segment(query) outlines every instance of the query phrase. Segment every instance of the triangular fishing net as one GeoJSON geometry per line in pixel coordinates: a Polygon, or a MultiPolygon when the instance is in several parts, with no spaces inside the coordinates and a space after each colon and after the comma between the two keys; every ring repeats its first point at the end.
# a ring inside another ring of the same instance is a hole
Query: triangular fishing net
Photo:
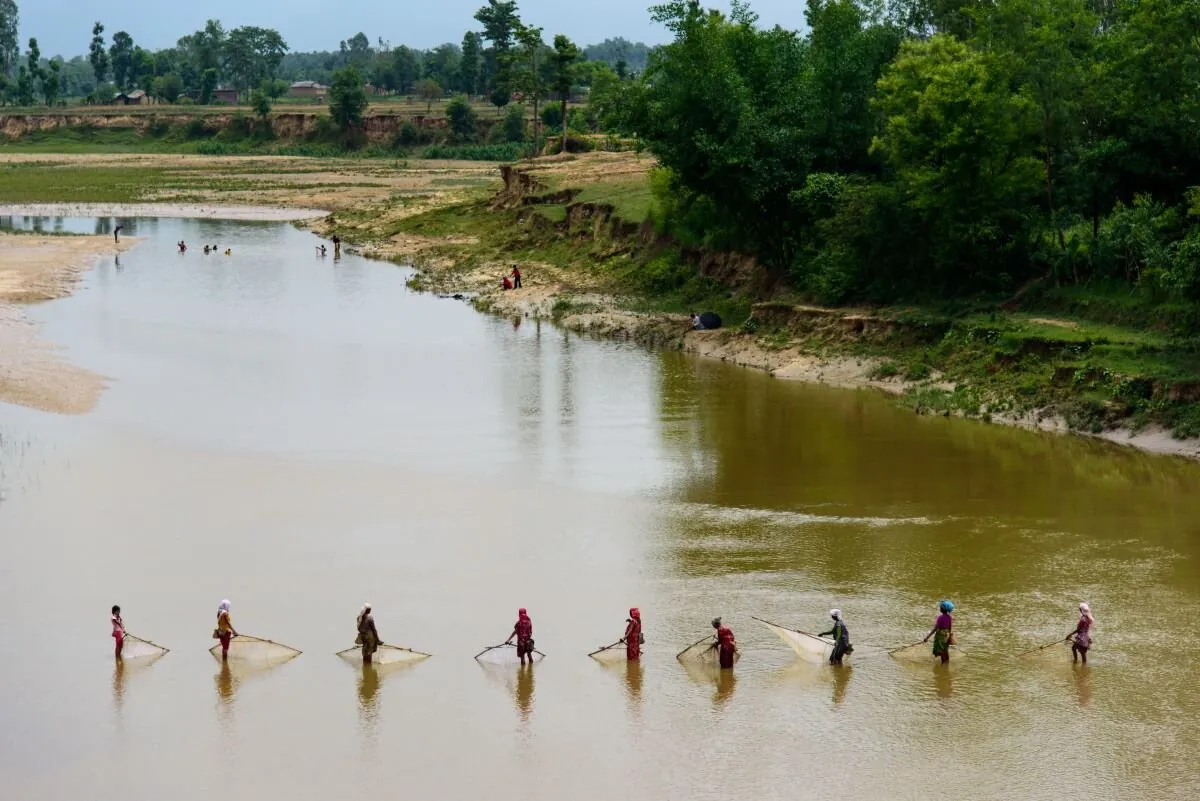
{"type": "MultiPolygon", "coordinates": [[[[507,643],[489,647],[475,656],[476,660],[483,664],[496,665],[518,665],[520,661],[515,644],[507,643]]],[[[541,661],[546,655],[535,649],[532,654],[533,661],[541,661]]]]}
{"type": "Polygon", "coordinates": [[[617,642],[593,652],[589,656],[603,664],[613,664],[624,663],[628,661],[627,650],[627,645],[623,642],[617,642]]]}
{"type": "Polygon", "coordinates": [[[126,633],[123,640],[122,653],[122,658],[126,660],[146,660],[155,658],[165,655],[170,650],[149,641],[126,633]]]}
{"type": "MultiPolygon", "coordinates": [[[[301,651],[270,640],[244,635],[239,635],[230,642],[228,653],[228,661],[254,665],[272,665],[285,662],[299,655],[301,651]]],[[[218,643],[209,650],[216,658],[221,659],[221,647],[218,643]]]]}
{"type": "MultiPolygon", "coordinates": [[[[689,646],[677,654],[677,659],[682,662],[714,667],[720,666],[720,655],[715,636],[708,636],[689,646]]],[[[735,664],[740,658],[740,651],[735,651],[734,658],[735,664]]]]}
{"type": "Polygon", "coordinates": [[[828,661],[834,649],[835,644],[833,640],[780,626],[758,618],[753,618],[778,636],[791,647],[798,657],[805,661],[816,663],[824,663],[828,661]]]}
{"type": "MultiPolygon", "coordinates": [[[[430,654],[398,646],[380,644],[372,657],[372,664],[383,665],[413,663],[429,658],[430,654]]],[[[352,663],[363,664],[362,649],[360,645],[338,652],[336,655],[352,663]]]]}

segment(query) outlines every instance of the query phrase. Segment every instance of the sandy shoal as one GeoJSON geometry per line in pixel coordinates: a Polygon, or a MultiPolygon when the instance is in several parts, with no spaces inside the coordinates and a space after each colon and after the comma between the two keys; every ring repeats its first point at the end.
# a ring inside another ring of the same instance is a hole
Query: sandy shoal
{"type": "Polygon", "coordinates": [[[319,209],[289,208],[262,206],[233,206],[213,204],[173,203],[54,203],[50,204],[0,204],[0,216],[94,217],[141,218],[186,218],[228,220],[283,222],[310,220],[327,216],[329,212],[319,209]]]}
{"type": "Polygon", "coordinates": [[[109,236],[53,236],[14,234],[0,234],[0,400],[56,413],[77,414],[92,410],[105,386],[103,377],[64,360],[55,348],[40,338],[38,327],[27,315],[21,305],[67,296],[72,292],[82,272],[90,268],[101,256],[125,250],[137,243],[135,239],[127,238],[118,245],[109,236]]]}

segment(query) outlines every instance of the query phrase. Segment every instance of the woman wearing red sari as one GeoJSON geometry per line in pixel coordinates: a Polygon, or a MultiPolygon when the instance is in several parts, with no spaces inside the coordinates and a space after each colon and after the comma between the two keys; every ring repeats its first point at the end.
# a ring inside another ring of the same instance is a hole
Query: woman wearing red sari
{"type": "Polygon", "coordinates": [[[629,611],[630,615],[623,639],[626,645],[627,655],[627,661],[637,661],[640,657],[640,646],[642,642],[642,626],[639,609],[632,607],[629,611]]]}
{"type": "Polygon", "coordinates": [[[534,647],[532,622],[524,607],[518,610],[518,619],[511,634],[506,643],[510,643],[516,638],[516,645],[521,664],[525,664],[526,655],[528,655],[530,665],[534,662],[533,655],[534,647]]]}
{"type": "Polygon", "coordinates": [[[723,625],[719,617],[712,620],[712,626],[716,630],[717,648],[718,648],[720,665],[721,669],[731,669],[734,665],[737,648],[734,634],[730,628],[723,625]]]}

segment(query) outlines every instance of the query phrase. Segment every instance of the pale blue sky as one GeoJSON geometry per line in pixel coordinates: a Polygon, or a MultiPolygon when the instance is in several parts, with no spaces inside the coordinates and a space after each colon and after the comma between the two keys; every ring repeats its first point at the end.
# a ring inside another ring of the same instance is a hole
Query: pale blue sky
{"type": "MultiPolygon", "coordinates": [[[[335,50],[339,41],[362,31],[374,42],[379,35],[392,43],[427,48],[448,41],[459,42],[466,29],[477,27],[472,15],[485,0],[372,0],[210,0],[206,2],[176,2],[169,0],[109,0],[99,3],[82,0],[19,0],[22,49],[30,36],[37,37],[44,56],[86,54],[92,24],[97,18],[106,26],[106,37],[119,30],[128,31],[136,43],[151,50],[173,45],[180,36],[202,27],[207,18],[219,18],[227,28],[253,24],[278,29],[293,50],[335,50]]],[[[543,27],[548,37],[563,32],[582,45],[618,36],[651,44],[664,42],[667,32],[650,21],[647,10],[652,0],[521,0],[518,7],[525,22],[543,27]]],[[[803,0],[758,0],[752,4],[764,24],[799,29],[803,24],[803,0]]],[[[727,0],[704,5],[727,8],[727,0]]]]}

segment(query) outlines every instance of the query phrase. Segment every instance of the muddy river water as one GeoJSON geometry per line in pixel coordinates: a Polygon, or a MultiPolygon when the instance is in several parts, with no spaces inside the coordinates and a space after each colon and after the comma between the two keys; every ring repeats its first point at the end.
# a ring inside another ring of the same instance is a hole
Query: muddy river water
{"type": "MultiPolygon", "coordinates": [[[[69,359],[112,379],[95,412],[74,418],[0,405],[0,799],[334,799],[373,796],[511,799],[1193,799],[1200,796],[1200,696],[1194,668],[1200,653],[1200,467],[1100,443],[910,415],[877,396],[788,383],[714,362],[567,335],[547,324],[488,318],[463,303],[408,292],[404,267],[314,255],[315,237],[282,224],[142,219],[126,225],[143,243],[88,273],[76,295],[31,309],[69,359]],[[224,673],[207,651],[217,603],[226,597],[239,630],[295,645],[304,655],[271,671],[224,673]],[[751,615],[818,630],[832,605],[843,609],[857,649],[847,670],[802,663],[751,615]],[[432,652],[430,661],[387,673],[350,666],[332,655],[353,642],[355,614],[370,600],[383,640],[432,652]],[[943,596],[955,599],[959,643],[970,656],[946,669],[897,662],[880,649],[923,637],[943,596]],[[723,614],[744,653],[733,674],[688,673],[673,656],[723,614]],[[518,606],[528,607],[545,660],[531,671],[481,668],[471,655],[508,635],[518,606]],[[1097,616],[1092,666],[1023,662],[1012,655],[1068,633],[1083,599],[1097,616]],[[120,603],[129,631],[173,649],[154,664],[114,669],[107,609],[120,603]],[[641,666],[602,667],[585,654],[621,635],[628,606],[641,607],[648,641],[641,666]]],[[[64,220],[65,230],[93,230],[94,220],[64,220]]]]}

